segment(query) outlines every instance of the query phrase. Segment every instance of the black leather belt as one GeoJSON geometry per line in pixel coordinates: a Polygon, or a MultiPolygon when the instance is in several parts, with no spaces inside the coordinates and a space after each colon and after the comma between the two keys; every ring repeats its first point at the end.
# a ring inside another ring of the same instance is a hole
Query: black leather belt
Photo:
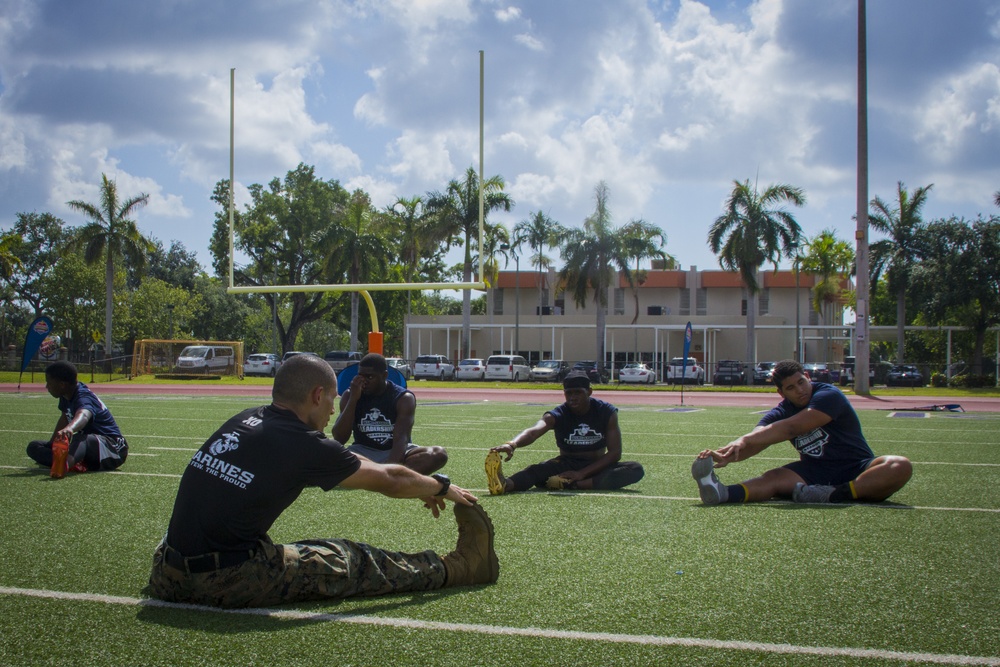
{"type": "Polygon", "coordinates": [[[165,562],[172,567],[192,574],[205,573],[236,566],[245,562],[254,556],[254,551],[250,550],[231,552],[213,552],[191,557],[185,557],[179,552],[166,545],[163,553],[165,562]]]}

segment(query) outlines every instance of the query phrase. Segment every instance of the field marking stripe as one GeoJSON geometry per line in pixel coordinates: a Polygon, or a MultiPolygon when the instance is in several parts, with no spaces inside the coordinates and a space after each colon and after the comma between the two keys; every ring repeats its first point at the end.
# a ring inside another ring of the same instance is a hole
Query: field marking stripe
{"type": "Polygon", "coordinates": [[[639,635],[559,630],[529,627],[525,628],[477,624],[428,621],[406,618],[324,613],[264,608],[224,609],[199,605],[166,602],[152,599],[7,587],[0,587],[0,594],[5,595],[171,609],[268,617],[292,620],[307,620],[423,630],[473,633],[491,635],[658,646],[675,646],[700,649],[704,648],[777,654],[830,656],[954,665],[984,665],[1000,667],[1000,657],[975,656],[842,647],[804,646],[775,643],[650,635],[639,635]]]}
{"type": "MultiPolygon", "coordinates": [[[[570,491],[532,491],[531,493],[545,493],[551,495],[561,495],[587,497],[612,498],[627,500],[663,500],[697,502],[700,498],[681,496],[661,496],[641,494],[608,493],[590,492],[582,493],[570,491]]],[[[850,505],[875,509],[890,510],[915,510],[965,512],[1000,513],[1000,508],[941,507],[937,506],[891,505],[876,503],[851,503],[850,505]]],[[[179,479],[182,474],[172,473],[149,473],[114,470],[101,473],[107,475],[120,475],[146,477],[172,478],[179,479]]],[[[0,465],[0,469],[25,470],[36,470],[32,467],[0,465]]],[[[466,488],[470,492],[484,496],[488,496],[488,489],[466,488]]],[[[789,503],[792,501],[772,500],[752,504],[756,505],[779,504],[789,503]]]]}

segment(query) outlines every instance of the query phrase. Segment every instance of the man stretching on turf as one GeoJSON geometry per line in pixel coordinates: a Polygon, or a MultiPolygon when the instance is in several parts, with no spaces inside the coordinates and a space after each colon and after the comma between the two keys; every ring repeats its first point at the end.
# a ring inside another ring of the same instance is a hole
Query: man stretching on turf
{"type": "Polygon", "coordinates": [[[885,500],[905,485],[913,473],[910,460],[900,456],[875,456],[864,438],[857,415],[842,392],[830,384],[811,381],[801,365],[797,361],[785,360],[775,366],[771,379],[783,401],[763,416],[754,430],[719,449],[701,451],[692,467],[692,474],[697,482],[701,499],[706,505],[764,501],[776,496],[791,497],[795,502],[814,503],[865,501],[876,502],[885,500]],[[721,484],[713,469],[750,458],[771,445],[790,440],[800,455],[800,460],[768,471],[759,477],[729,486],[721,484]]]}
{"type": "Polygon", "coordinates": [[[182,475],[167,532],[154,554],[148,591],[162,600],[233,608],[266,606],[310,600],[366,596],[493,583],[499,574],[492,523],[471,493],[452,484],[445,475],[426,476],[399,465],[380,465],[358,457],[324,435],[337,396],[336,373],[317,356],[297,355],[282,364],[275,375],[271,404],[246,410],[227,420],[194,455],[182,475]],[[275,545],[266,534],[276,519],[308,486],[329,490],[337,486],[376,492],[392,498],[417,498],[437,517],[449,499],[459,528],[456,549],[443,557],[430,550],[414,553],[398,553],[343,539],[316,539],[275,545]]]}
{"type": "Polygon", "coordinates": [[[52,437],[48,440],[33,441],[28,444],[26,452],[29,457],[39,464],[50,468],[52,477],[61,478],[69,471],[80,472],[118,469],[124,462],[128,453],[128,445],[111,413],[103,402],[84,383],[79,381],[76,367],[68,361],[57,361],[45,368],[46,388],[50,395],[59,400],[58,407],[61,415],[56,424],[52,437]],[[61,447],[53,445],[58,441],[65,443],[61,447]]]}
{"type": "Polygon", "coordinates": [[[509,442],[491,449],[485,463],[489,492],[494,495],[527,490],[534,486],[553,489],[614,490],[638,482],[644,475],[643,467],[637,462],[621,462],[622,448],[622,437],[617,418],[618,409],[609,403],[592,397],[591,382],[585,373],[579,371],[568,374],[563,383],[566,402],[544,414],[535,425],[523,431],[509,442]],[[530,466],[506,479],[501,472],[501,454],[505,454],[507,462],[512,458],[515,449],[528,446],[550,430],[554,432],[560,455],[554,459],[530,466]]]}

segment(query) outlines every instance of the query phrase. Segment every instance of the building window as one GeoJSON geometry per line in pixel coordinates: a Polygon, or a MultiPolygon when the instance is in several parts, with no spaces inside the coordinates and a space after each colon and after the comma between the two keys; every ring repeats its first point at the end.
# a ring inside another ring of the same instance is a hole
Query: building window
{"type": "Polygon", "coordinates": [[[625,288],[614,288],[614,315],[625,315],[625,288]]]}
{"type": "Polygon", "coordinates": [[[758,313],[761,317],[769,314],[769,288],[763,288],[758,294],[758,313]]]}
{"type": "Polygon", "coordinates": [[[708,288],[697,288],[696,293],[696,315],[700,316],[704,316],[708,314],[708,288]]]}
{"type": "Polygon", "coordinates": [[[503,290],[494,290],[493,307],[493,315],[503,315],[503,296],[504,294],[503,290]]]}
{"type": "Polygon", "coordinates": [[[679,316],[689,316],[691,308],[691,299],[690,288],[681,288],[680,293],[679,316]]]}

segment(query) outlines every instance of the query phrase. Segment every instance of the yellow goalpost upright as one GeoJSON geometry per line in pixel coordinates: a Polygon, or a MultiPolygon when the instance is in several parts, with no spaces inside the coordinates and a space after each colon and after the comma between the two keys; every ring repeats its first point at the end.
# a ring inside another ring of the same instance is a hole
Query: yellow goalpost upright
{"type": "MultiPolygon", "coordinates": [[[[366,302],[370,311],[372,330],[368,335],[369,352],[383,353],[383,335],[379,328],[376,308],[368,291],[416,290],[450,290],[485,289],[487,285],[484,279],[484,261],[479,262],[478,282],[399,283],[281,285],[238,286],[234,284],[234,238],[234,180],[235,98],[235,68],[230,69],[230,162],[229,195],[229,282],[227,293],[284,293],[307,292],[359,292],[366,302]]],[[[484,203],[483,180],[484,144],[483,135],[484,111],[484,51],[479,50],[480,85],[479,90],[479,228],[478,232],[479,256],[483,258],[484,240],[484,203]]]]}

